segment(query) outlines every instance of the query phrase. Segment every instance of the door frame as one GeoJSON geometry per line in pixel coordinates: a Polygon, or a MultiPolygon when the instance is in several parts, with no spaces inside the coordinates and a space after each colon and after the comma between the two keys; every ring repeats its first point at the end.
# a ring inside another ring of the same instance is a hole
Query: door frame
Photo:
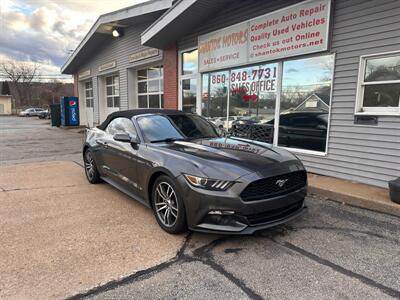
{"type": "Polygon", "coordinates": [[[200,115],[201,115],[201,74],[202,73],[198,72],[194,74],[182,75],[182,54],[185,52],[192,51],[198,49],[197,45],[194,47],[186,48],[178,51],[178,105],[178,109],[182,111],[183,103],[183,96],[182,81],[186,79],[196,79],[196,113],[200,115]]]}
{"type": "Polygon", "coordinates": [[[94,78],[90,77],[89,77],[79,81],[79,92],[78,90],[80,105],[80,123],[84,125],[89,127],[93,127],[94,125],[94,99],[95,101],[94,92],[94,78]],[[93,106],[91,107],[87,107],[86,103],[86,85],[85,87],[86,82],[91,82],[92,84],[93,106]],[[92,124],[89,124],[88,116],[87,114],[87,110],[91,108],[92,110],[92,124]]]}

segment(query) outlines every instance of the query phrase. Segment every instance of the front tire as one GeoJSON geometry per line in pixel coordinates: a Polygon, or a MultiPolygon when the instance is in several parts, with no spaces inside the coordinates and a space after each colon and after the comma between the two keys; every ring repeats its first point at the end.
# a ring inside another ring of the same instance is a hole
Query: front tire
{"type": "Polygon", "coordinates": [[[103,180],[101,180],[99,172],[98,172],[96,164],[94,160],[93,154],[90,149],[87,149],[84,154],[84,161],[85,173],[88,180],[91,184],[96,184],[101,182],[103,180]]]}
{"type": "Polygon", "coordinates": [[[152,205],[155,217],[158,223],[162,229],[169,233],[176,234],[181,233],[187,230],[186,216],[184,204],[174,181],[170,177],[163,175],[157,178],[153,186],[152,195],[152,205]]]}

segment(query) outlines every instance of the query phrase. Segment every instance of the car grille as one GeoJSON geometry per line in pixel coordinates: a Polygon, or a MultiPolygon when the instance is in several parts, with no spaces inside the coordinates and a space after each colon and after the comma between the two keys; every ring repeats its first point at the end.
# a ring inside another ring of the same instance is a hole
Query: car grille
{"type": "Polygon", "coordinates": [[[288,206],[277,209],[271,210],[261,213],[250,215],[244,217],[248,220],[247,221],[250,226],[263,224],[276,221],[280,219],[284,218],[294,213],[303,207],[304,200],[301,201],[297,202],[288,206]]]}
{"type": "Polygon", "coordinates": [[[253,182],[248,185],[240,195],[243,201],[253,201],[275,197],[281,196],[294,191],[303,187],[307,184],[307,175],[305,171],[298,171],[294,172],[262,179],[253,182]]]}

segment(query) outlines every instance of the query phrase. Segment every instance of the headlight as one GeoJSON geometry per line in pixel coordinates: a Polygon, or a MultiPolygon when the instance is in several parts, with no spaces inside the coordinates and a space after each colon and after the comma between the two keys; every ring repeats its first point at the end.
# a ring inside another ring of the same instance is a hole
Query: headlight
{"type": "Polygon", "coordinates": [[[190,175],[184,174],[184,176],[189,183],[190,184],[195,187],[201,188],[209,190],[222,191],[224,191],[231,187],[234,183],[235,182],[222,180],[217,180],[201,177],[190,175]]]}

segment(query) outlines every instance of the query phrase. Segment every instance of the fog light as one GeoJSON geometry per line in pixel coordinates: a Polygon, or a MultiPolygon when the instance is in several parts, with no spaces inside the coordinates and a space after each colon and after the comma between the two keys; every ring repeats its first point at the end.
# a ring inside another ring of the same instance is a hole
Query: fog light
{"type": "Polygon", "coordinates": [[[224,211],[218,210],[214,210],[212,211],[211,211],[207,214],[212,215],[233,215],[236,213],[233,211],[224,211]]]}

